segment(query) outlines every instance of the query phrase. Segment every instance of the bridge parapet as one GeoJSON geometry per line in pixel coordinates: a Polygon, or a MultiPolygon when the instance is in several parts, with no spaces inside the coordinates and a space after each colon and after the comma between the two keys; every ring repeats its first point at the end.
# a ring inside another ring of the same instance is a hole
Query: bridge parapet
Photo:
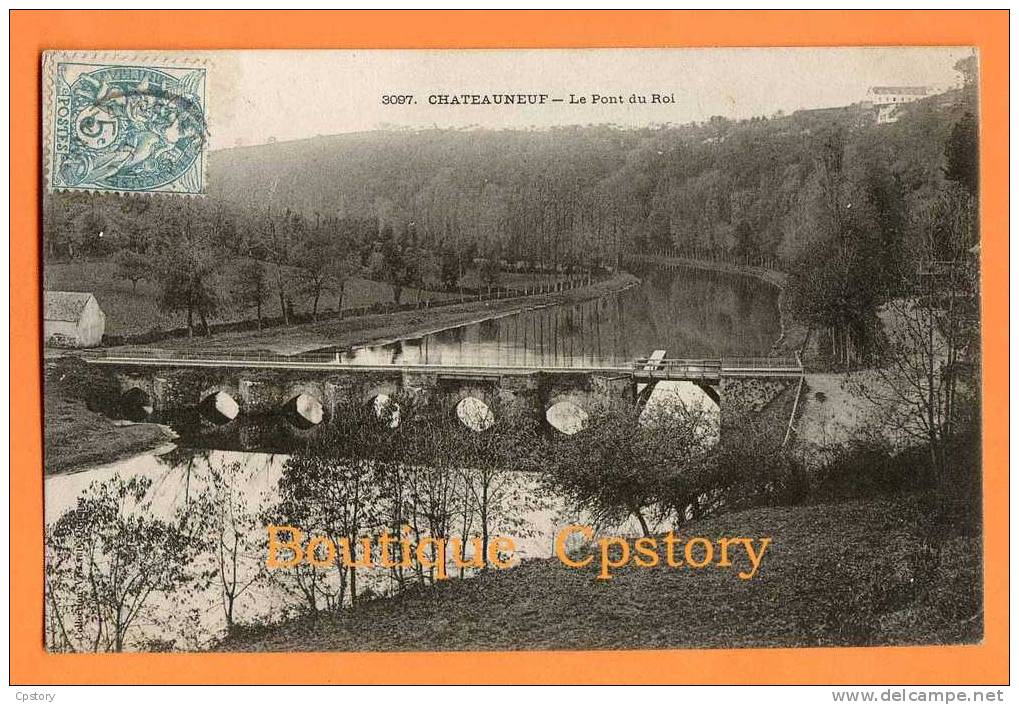
{"type": "Polygon", "coordinates": [[[803,373],[803,366],[798,357],[790,356],[786,357],[741,357],[721,358],[721,374],[725,377],[791,378],[798,379],[803,373]]]}
{"type": "Polygon", "coordinates": [[[637,386],[646,384],[645,391],[659,381],[687,381],[700,386],[720,406],[723,427],[747,413],[757,413],[802,376],[802,367],[795,358],[703,358],[697,359],[639,358],[628,365],[572,367],[563,366],[451,365],[353,365],[340,362],[334,354],[290,357],[256,353],[217,353],[107,350],[83,355],[88,362],[112,368],[125,392],[148,395],[155,413],[196,408],[212,390],[224,391],[237,401],[241,414],[271,414],[299,396],[305,406],[311,401],[320,405],[324,422],[331,418],[343,400],[357,399],[366,404],[384,394],[391,398],[402,390],[423,401],[437,396],[456,401],[472,395],[493,409],[514,407],[537,416],[545,424],[545,412],[556,400],[568,401],[582,407],[599,395],[638,401],[637,386]]]}
{"type": "MultiPolygon", "coordinates": [[[[799,377],[802,373],[802,366],[796,357],[691,358],[637,358],[629,364],[581,364],[540,365],[490,363],[482,362],[467,365],[415,364],[366,365],[344,363],[336,353],[313,353],[290,356],[260,352],[217,351],[213,353],[200,351],[167,351],[147,349],[133,349],[129,351],[106,350],[84,351],[80,357],[94,364],[121,366],[270,369],[367,373],[371,372],[428,375],[466,375],[495,376],[529,374],[537,372],[560,373],[576,373],[619,372],[639,377],[680,381],[700,381],[718,379],[722,376],[799,377]]],[[[423,380],[419,386],[431,386],[430,380],[423,380]]]]}

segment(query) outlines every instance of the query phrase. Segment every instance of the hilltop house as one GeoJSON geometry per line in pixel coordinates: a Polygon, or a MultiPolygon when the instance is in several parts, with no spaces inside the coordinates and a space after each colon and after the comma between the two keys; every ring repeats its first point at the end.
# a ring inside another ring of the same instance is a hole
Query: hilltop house
{"type": "Polygon", "coordinates": [[[904,104],[910,103],[933,94],[935,92],[928,86],[876,86],[869,88],[868,97],[877,110],[877,123],[884,123],[895,122],[899,116],[899,108],[904,104]]]}
{"type": "Polygon", "coordinates": [[[85,292],[44,291],[44,319],[43,338],[46,345],[57,347],[94,347],[101,343],[105,327],[105,316],[93,294],[85,292]]]}

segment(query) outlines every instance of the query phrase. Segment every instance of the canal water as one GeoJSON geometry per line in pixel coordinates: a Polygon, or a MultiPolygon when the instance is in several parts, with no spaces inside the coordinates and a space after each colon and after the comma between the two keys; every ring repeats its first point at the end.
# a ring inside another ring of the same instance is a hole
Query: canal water
{"type": "Polygon", "coordinates": [[[538,308],[436,332],[429,335],[339,351],[343,361],[360,364],[423,364],[576,367],[624,366],[659,349],[665,349],[668,357],[683,358],[766,355],[778,336],[781,329],[776,288],[745,276],[691,269],[671,270],[652,268],[640,273],[642,283],[616,294],[571,305],[538,308]]]}
{"type": "MultiPolygon", "coordinates": [[[[345,360],[361,363],[501,364],[586,367],[625,365],[660,348],[671,357],[709,357],[765,354],[781,332],[776,289],[747,277],[694,270],[648,270],[640,273],[642,283],[617,294],[574,305],[536,309],[410,339],[341,352],[345,360]]],[[[213,472],[228,476],[240,495],[236,512],[246,512],[253,528],[246,533],[238,570],[241,582],[255,575],[266,556],[260,545],[266,533],[260,513],[277,498],[277,484],[287,457],[284,453],[213,449],[192,446],[161,453],[147,453],[102,466],[45,479],[45,520],[49,527],[96,483],[139,476],[152,481],[143,512],[166,519],[197,504],[213,472]]],[[[226,632],[221,584],[212,582],[154,600],[128,639],[128,649],[146,649],[154,640],[173,649],[206,649],[226,632]]],[[[489,532],[515,537],[517,559],[552,556],[554,535],[565,525],[592,522],[540,488],[536,478],[520,473],[507,473],[501,486],[500,504],[489,532]]],[[[303,607],[299,589],[279,575],[258,580],[237,599],[234,616],[238,624],[265,623],[297,615],[303,607]]],[[[691,384],[661,383],[648,405],[703,402],[703,393],[691,384]]],[[[358,571],[364,587],[377,594],[390,593],[395,585],[386,571],[358,571]]],[[[212,551],[190,567],[197,576],[212,569],[217,559],[212,551]]],[[[636,534],[637,525],[628,522],[604,530],[636,534]]]]}

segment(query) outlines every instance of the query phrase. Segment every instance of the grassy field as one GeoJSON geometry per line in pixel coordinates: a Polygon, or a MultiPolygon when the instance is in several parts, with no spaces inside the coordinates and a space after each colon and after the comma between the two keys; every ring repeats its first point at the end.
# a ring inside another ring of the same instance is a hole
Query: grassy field
{"type": "Polygon", "coordinates": [[[66,399],[50,392],[46,400],[45,437],[44,441],[45,455],[44,471],[47,475],[79,469],[84,466],[111,462],[117,459],[157,447],[171,439],[171,434],[161,426],[154,424],[115,425],[107,416],[89,410],[83,402],[66,399]]]}
{"type": "MultiPolygon", "coordinates": [[[[142,280],[133,291],[130,282],[117,276],[115,266],[110,262],[101,260],[46,264],[44,276],[44,288],[51,290],[85,291],[94,293],[107,318],[106,333],[112,335],[128,335],[182,327],[186,323],[184,313],[168,313],[161,310],[158,304],[158,291],[156,283],[142,280]]],[[[393,289],[388,284],[356,278],[348,282],[344,295],[343,306],[347,309],[393,300],[393,289]]],[[[222,303],[216,315],[210,317],[210,323],[225,322],[255,318],[255,309],[235,306],[230,296],[226,279],[222,277],[218,282],[222,303]]],[[[294,270],[291,274],[294,284],[290,293],[296,311],[302,313],[311,310],[312,300],[310,295],[300,289],[298,274],[294,270]]],[[[451,294],[422,291],[407,287],[400,296],[405,303],[419,300],[439,300],[451,297],[451,294]]],[[[263,306],[263,317],[276,317],[281,315],[278,297],[273,293],[263,306]]],[[[325,292],[319,303],[320,310],[336,310],[337,292],[325,292]]]]}
{"type": "Polygon", "coordinates": [[[917,558],[919,507],[914,495],[822,505],[754,509],[698,522],[683,529],[682,537],[769,536],[774,541],[755,578],[743,581],[728,569],[624,568],[610,581],[595,580],[595,570],[566,568],[556,559],[533,560],[476,578],[414,589],[392,598],[381,598],[338,613],[318,613],[279,625],[246,629],[228,639],[220,648],[239,651],[363,651],[773,647],[976,642],[982,638],[980,537],[957,535],[949,540],[934,580],[920,579],[917,558]]]}

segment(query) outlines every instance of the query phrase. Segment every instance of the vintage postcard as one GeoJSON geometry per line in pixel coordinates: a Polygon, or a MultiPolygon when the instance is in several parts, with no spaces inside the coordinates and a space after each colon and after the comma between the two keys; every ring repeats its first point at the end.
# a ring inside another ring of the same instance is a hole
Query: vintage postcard
{"type": "Polygon", "coordinates": [[[51,650],[521,650],[977,643],[982,639],[977,52],[955,47],[554,51],[257,51],[45,56],[48,188],[44,196],[46,639],[51,650]]]}
{"type": "Polygon", "coordinates": [[[47,654],[142,652],[593,652],[980,646],[986,635],[982,289],[981,50],[963,45],[547,49],[47,50],[39,56],[42,434],[42,643],[47,654]]]}

